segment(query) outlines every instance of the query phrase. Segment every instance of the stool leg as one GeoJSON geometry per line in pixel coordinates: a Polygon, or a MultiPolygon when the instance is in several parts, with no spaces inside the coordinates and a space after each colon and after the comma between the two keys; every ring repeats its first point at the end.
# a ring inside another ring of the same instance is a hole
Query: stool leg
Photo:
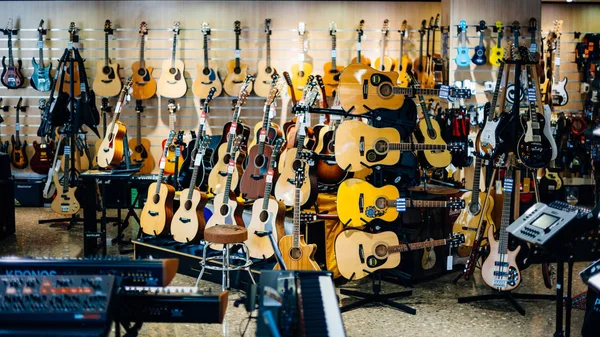
{"type": "MultiPolygon", "coordinates": [[[[250,263],[248,262],[249,260],[251,265],[251,260],[249,256],[249,249],[245,243],[242,243],[242,252],[245,254],[246,258],[246,264],[250,263]]],[[[252,282],[252,284],[256,284],[250,269],[250,268],[249,264],[248,267],[244,268],[247,271],[252,282]]]]}
{"type": "Polygon", "coordinates": [[[226,272],[227,276],[226,281],[227,279],[227,286],[226,290],[229,290],[230,288],[230,254],[229,245],[226,245],[226,261],[227,268],[226,272]]]}
{"type": "Polygon", "coordinates": [[[196,288],[198,288],[199,281],[200,281],[202,277],[205,270],[206,250],[207,252],[209,244],[207,241],[206,243],[203,250],[202,262],[200,260],[201,270],[196,282],[196,288]]]}
{"type": "Polygon", "coordinates": [[[225,291],[227,288],[227,278],[226,269],[228,268],[227,255],[227,244],[224,244],[222,250],[222,255],[223,259],[222,260],[223,265],[222,274],[222,291],[225,291]]]}

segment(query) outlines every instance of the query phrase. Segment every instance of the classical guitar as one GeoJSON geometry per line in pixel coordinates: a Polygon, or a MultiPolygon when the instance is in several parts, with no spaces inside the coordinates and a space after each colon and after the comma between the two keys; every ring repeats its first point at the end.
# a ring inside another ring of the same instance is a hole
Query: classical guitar
{"type": "MultiPolygon", "coordinates": [[[[71,62],[63,63],[64,71],[64,75],[62,79],[62,86],[61,84],[62,91],[68,95],[71,95],[71,86],[74,92],[74,97],[79,97],[81,93],[80,73],[79,68],[79,63],[75,61],[72,68],[73,73],[71,75],[71,68],[70,66],[71,62]]],[[[78,29],[73,21],[71,22],[69,28],[69,36],[68,49],[70,52],[71,57],[73,59],[75,46],[79,44],[79,37],[77,33],[78,29]]],[[[57,100],[56,105],[59,105],[60,97],[57,100]]]]}
{"type": "Polygon", "coordinates": [[[235,59],[227,62],[228,73],[223,84],[225,92],[230,96],[234,96],[241,92],[243,86],[247,86],[246,90],[249,94],[252,90],[253,82],[247,83],[246,79],[248,75],[248,65],[244,63],[241,63],[241,50],[239,41],[240,41],[241,30],[240,21],[234,21],[235,41],[236,39],[235,48],[235,59]]]}
{"type": "Polygon", "coordinates": [[[499,291],[509,291],[514,289],[521,283],[521,276],[516,261],[516,257],[521,248],[520,246],[511,252],[508,248],[509,242],[509,232],[506,230],[512,221],[512,213],[513,197],[512,199],[513,188],[519,188],[518,182],[515,184],[513,172],[513,168],[516,164],[516,160],[514,154],[510,153],[507,160],[507,169],[504,180],[502,218],[497,242],[494,236],[494,230],[490,227],[487,231],[487,236],[490,247],[490,254],[484,262],[481,269],[482,277],[487,285],[499,291]]]}
{"type": "MultiPolygon", "coordinates": [[[[292,235],[283,236],[279,241],[279,248],[282,253],[283,260],[288,270],[309,270],[320,271],[321,269],[314,259],[317,247],[315,244],[307,244],[303,235],[300,234],[301,218],[301,188],[305,181],[306,177],[306,162],[298,159],[295,170],[294,184],[295,188],[293,206],[293,230],[292,235]]],[[[279,264],[276,264],[274,269],[280,269],[279,264]]]]}
{"type": "Polygon", "coordinates": [[[352,59],[351,63],[360,63],[369,66],[371,66],[371,60],[368,58],[362,55],[362,46],[361,48],[362,39],[364,32],[365,20],[361,20],[359,23],[359,27],[357,29],[357,56],[352,59]]]}
{"type": "Polygon", "coordinates": [[[413,65],[413,73],[416,78],[421,82],[425,79],[426,71],[427,59],[426,55],[423,55],[423,46],[425,34],[427,29],[426,24],[426,20],[422,20],[421,26],[419,30],[420,39],[419,46],[419,53],[418,58],[414,60],[413,65]]]}
{"type": "Polygon", "coordinates": [[[192,88],[194,95],[202,99],[206,98],[213,87],[214,89],[213,96],[218,96],[221,94],[223,85],[222,84],[218,74],[217,69],[213,61],[209,61],[208,51],[209,51],[208,43],[211,32],[211,28],[207,22],[203,22],[202,25],[203,42],[204,58],[203,65],[197,64],[196,67],[197,75],[195,80],[194,80],[192,88]]]}
{"type": "Polygon", "coordinates": [[[329,33],[331,37],[332,41],[331,54],[331,61],[326,62],[323,67],[324,70],[323,75],[323,80],[327,96],[332,97],[339,84],[339,78],[340,74],[344,68],[344,66],[340,65],[337,60],[337,37],[336,33],[337,31],[335,22],[330,22],[329,26],[329,33]]]}
{"type": "Polygon", "coordinates": [[[461,20],[459,24],[459,45],[457,49],[457,55],[455,59],[457,66],[462,67],[468,67],[471,61],[468,54],[468,48],[466,44],[467,29],[466,20],[461,20]]]}
{"type": "Polygon", "coordinates": [[[406,242],[400,243],[396,233],[389,231],[374,234],[357,230],[345,230],[338,235],[335,241],[335,248],[337,265],[342,276],[349,280],[357,280],[365,277],[380,269],[391,269],[400,265],[401,259],[401,252],[404,252],[439,246],[448,246],[452,248],[457,246],[464,241],[464,236],[458,234],[454,234],[447,239],[431,240],[420,242],[410,243],[406,242]]]}
{"type": "Polygon", "coordinates": [[[481,20],[478,27],[477,26],[477,31],[479,35],[479,44],[475,47],[473,56],[472,56],[471,60],[475,65],[479,66],[483,65],[487,62],[486,49],[484,43],[485,31],[487,28],[485,20],[481,20]]]}
{"type": "Polygon", "coordinates": [[[187,85],[184,74],[185,67],[183,61],[176,58],[178,38],[180,31],[180,24],[177,20],[172,27],[173,35],[173,42],[171,58],[163,61],[161,75],[157,84],[157,91],[159,95],[169,98],[179,98],[184,96],[187,91],[187,85]]]}
{"type": "Polygon", "coordinates": [[[11,143],[12,147],[10,155],[11,162],[15,168],[19,169],[23,169],[27,167],[28,163],[28,158],[26,153],[27,143],[26,141],[21,142],[20,137],[20,130],[21,126],[19,121],[20,119],[20,113],[23,109],[22,108],[22,104],[23,98],[21,97],[15,107],[16,111],[15,134],[11,136],[11,143]]]}
{"type": "MultiPolygon", "coordinates": [[[[499,64],[498,75],[492,97],[491,103],[485,105],[484,111],[487,118],[484,121],[484,125],[480,128],[476,138],[475,145],[476,150],[481,157],[485,159],[491,159],[495,152],[498,139],[497,140],[496,130],[502,118],[496,116],[496,106],[501,84],[503,77],[505,64],[503,60],[499,60],[499,64]]],[[[500,110],[502,111],[502,106],[500,110]]]]}
{"type": "Polygon", "coordinates": [[[109,56],[109,36],[113,35],[113,31],[110,20],[106,20],[104,25],[105,39],[105,57],[103,61],[98,61],[96,65],[96,75],[93,84],[93,88],[96,94],[102,97],[111,97],[119,95],[120,92],[123,85],[119,73],[120,67],[118,63],[112,61],[109,56]]]}
{"type": "Polygon", "coordinates": [[[33,57],[32,62],[33,69],[30,81],[32,87],[36,90],[44,92],[50,91],[52,87],[53,83],[53,79],[50,73],[52,68],[52,63],[49,61],[46,67],[44,64],[44,59],[43,55],[44,47],[44,36],[47,32],[47,30],[43,28],[44,20],[41,20],[38,27],[38,52],[39,54],[37,62],[33,57]]]}
{"type": "Polygon", "coordinates": [[[561,81],[560,76],[560,65],[561,61],[560,54],[560,39],[563,20],[555,20],[554,26],[554,30],[555,40],[556,45],[554,53],[554,79],[552,83],[551,89],[552,93],[552,104],[558,106],[565,106],[568,102],[569,99],[566,87],[568,81],[568,77],[564,77],[561,81]]]}
{"type": "Polygon", "coordinates": [[[15,64],[13,56],[12,37],[18,31],[13,29],[13,23],[11,17],[8,21],[6,28],[2,32],[7,35],[8,51],[8,66],[6,63],[6,56],[3,56],[2,61],[3,70],[0,76],[1,83],[9,89],[15,89],[19,88],[23,85],[24,81],[21,71],[22,63],[20,59],[15,64]]]}
{"type": "Polygon", "coordinates": [[[455,197],[450,197],[448,201],[421,200],[417,200],[406,198],[400,198],[400,194],[397,188],[393,185],[388,185],[378,188],[361,179],[355,178],[344,180],[340,185],[337,191],[338,216],[340,220],[345,227],[358,228],[362,228],[375,219],[379,219],[388,222],[395,221],[399,213],[411,207],[424,208],[444,207],[454,210],[463,209],[465,206],[465,201],[455,197]]]}
{"type": "Polygon", "coordinates": [[[388,72],[393,71],[395,67],[395,64],[393,59],[385,54],[385,51],[387,42],[387,38],[389,34],[389,20],[385,19],[381,30],[380,51],[380,56],[376,59],[375,64],[375,69],[388,72]]]}
{"type": "Polygon", "coordinates": [[[144,20],[140,25],[139,33],[140,37],[140,59],[132,64],[132,75],[133,83],[132,87],[133,89],[131,95],[137,100],[151,99],[155,95],[157,88],[157,84],[152,75],[153,67],[146,66],[145,55],[145,43],[148,32],[148,28],[146,23],[144,20]]]}
{"type": "Polygon", "coordinates": [[[410,80],[408,74],[412,74],[412,67],[413,69],[412,61],[408,56],[404,54],[404,39],[408,37],[407,22],[405,19],[402,23],[401,29],[397,31],[400,33],[399,48],[399,58],[396,60],[397,68],[399,74],[398,78],[397,83],[400,87],[408,87],[410,80]]]}
{"type": "MultiPolygon", "coordinates": [[[[345,68],[340,77],[340,84],[338,88],[338,92],[343,110],[355,114],[364,114],[376,109],[382,108],[392,110],[396,110],[403,106],[405,95],[409,96],[420,95],[441,95],[443,91],[439,89],[411,88],[405,88],[397,86],[398,78],[398,73],[394,72],[380,72],[362,64],[354,63],[345,68]]],[[[447,95],[453,97],[466,98],[470,98],[471,94],[471,89],[446,88],[447,95]]]]}
{"type": "MultiPolygon", "coordinates": [[[[30,164],[31,170],[39,174],[47,175],[52,165],[52,161],[55,155],[54,152],[54,141],[47,142],[47,136],[43,136],[40,143],[33,141],[33,147],[35,151],[34,155],[31,157],[30,164]]],[[[46,100],[44,99],[40,99],[39,104],[40,111],[45,111],[46,100]]]]}
{"type": "Polygon", "coordinates": [[[111,122],[107,127],[104,139],[97,150],[97,158],[96,160],[99,167],[104,168],[118,166],[123,159],[124,151],[124,138],[127,132],[127,127],[119,120],[121,111],[123,106],[127,101],[132,83],[131,77],[121,91],[118,102],[115,106],[113,117],[111,122]]]}
{"type": "Polygon", "coordinates": [[[336,161],[341,168],[353,172],[361,171],[366,168],[365,165],[371,166],[380,165],[396,165],[400,159],[400,152],[405,151],[446,150],[453,152],[462,150],[461,146],[456,147],[452,144],[421,144],[405,143],[401,141],[400,133],[395,128],[376,128],[356,120],[346,120],[340,124],[336,132],[335,147],[335,155],[336,161]]]}
{"type": "MultiPolygon", "coordinates": [[[[151,144],[149,138],[142,138],[142,130],[141,115],[144,109],[141,105],[136,105],[136,137],[129,140],[128,146],[132,151],[130,158],[131,161],[136,164],[141,165],[139,172],[139,174],[149,174],[153,172],[155,165],[154,158],[151,152],[151,144]]],[[[132,85],[136,85],[134,81],[132,85]]]]}
{"type": "Polygon", "coordinates": [[[425,74],[422,82],[421,83],[421,87],[426,88],[434,88],[435,86],[434,64],[435,46],[435,37],[438,26],[440,16],[438,13],[434,21],[433,17],[432,17],[429,24],[427,35],[427,62],[425,74]],[[429,37],[431,31],[431,54],[429,51],[429,37]]]}
{"type": "Polygon", "coordinates": [[[495,45],[491,49],[489,57],[489,63],[494,66],[500,66],[503,61],[504,57],[504,48],[502,47],[503,29],[502,21],[496,21],[495,25],[497,32],[497,40],[495,45]]]}
{"type": "Polygon", "coordinates": [[[271,231],[277,243],[285,235],[284,224],[286,209],[285,204],[271,196],[272,188],[275,181],[276,159],[277,154],[281,148],[283,140],[279,138],[275,143],[265,181],[263,196],[255,201],[252,208],[252,218],[247,228],[248,232],[248,238],[246,242],[251,257],[259,259],[263,258],[268,259],[274,255],[274,251],[271,245],[269,237],[255,235],[259,231],[271,231]]]}
{"type": "MultiPolygon", "coordinates": [[[[159,173],[156,182],[153,182],[148,188],[147,199],[140,215],[140,226],[144,234],[151,235],[159,235],[168,233],[173,215],[173,201],[175,193],[175,188],[163,182],[163,178],[168,148],[165,148],[159,164],[159,173]]],[[[175,135],[175,131],[171,130],[167,139],[168,143],[172,143],[175,135]]]]}
{"type": "MultiPolygon", "coordinates": [[[[174,144],[173,141],[168,141],[168,139],[164,139],[162,142],[163,153],[168,153],[164,159],[165,162],[164,173],[168,175],[171,175],[175,173],[176,169],[179,170],[183,163],[184,159],[180,156],[178,156],[183,149],[183,148],[174,144]]],[[[179,105],[176,105],[174,100],[170,99],[167,107],[169,112],[169,129],[175,131],[175,118],[176,120],[175,112],[179,109],[179,105]]],[[[162,157],[160,161],[163,161],[162,157]]]]}
{"type": "MultiPolygon", "coordinates": [[[[448,83],[443,81],[443,68],[442,53],[436,53],[435,47],[436,39],[436,30],[440,29],[440,33],[443,33],[439,25],[440,23],[440,16],[439,12],[436,16],[433,26],[431,27],[432,31],[432,54],[429,66],[429,73],[428,80],[425,82],[429,88],[439,87],[445,83],[448,83]]],[[[442,37],[443,40],[443,34],[442,37]]]]}
{"type": "Polygon", "coordinates": [[[181,191],[180,206],[174,215],[171,224],[171,232],[174,240],[182,243],[197,242],[203,238],[204,229],[206,222],[204,215],[204,209],[208,199],[206,193],[200,191],[197,187],[197,179],[199,175],[203,179],[203,158],[210,136],[200,136],[196,142],[197,146],[194,160],[193,171],[191,175],[191,180],[188,188],[181,191]]]}
{"type": "Polygon", "coordinates": [[[271,19],[266,18],[265,23],[266,49],[266,58],[258,62],[257,67],[257,72],[256,79],[254,83],[254,91],[256,95],[261,97],[265,97],[269,96],[273,75],[277,74],[277,70],[272,66],[271,61],[271,47],[270,40],[272,32],[271,27],[271,19]]]}
{"type": "MultiPolygon", "coordinates": [[[[298,59],[298,63],[292,65],[291,70],[291,77],[294,90],[295,97],[300,98],[302,97],[305,85],[309,76],[311,75],[313,69],[312,64],[305,61],[307,58],[306,54],[307,50],[307,45],[304,39],[306,31],[305,30],[305,22],[299,22],[298,25],[299,47],[298,59]]],[[[291,97],[291,88],[289,93],[291,97]]]]}
{"type": "Polygon", "coordinates": [[[64,143],[63,152],[64,169],[61,182],[60,176],[58,171],[54,171],[53,179],[57,192],[56,196],[51,204],[51,209],[58,214],[63,215],[71,215],[76,213],[80,210],[80,205],[75,195],[77,190],[77,186],[71,186],[71,181],[76,181],[77,178],[74,175],[76,171],[71,169],[70,165],[71,163],[71,149],[69,136],[63,139],[64,143]]]}

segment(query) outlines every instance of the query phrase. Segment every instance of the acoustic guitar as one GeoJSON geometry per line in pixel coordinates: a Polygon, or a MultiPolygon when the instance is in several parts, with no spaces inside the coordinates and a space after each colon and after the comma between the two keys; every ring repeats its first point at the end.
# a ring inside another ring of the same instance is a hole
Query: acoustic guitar
{"type": "Polygon", "coordinates": [[[426,29],[427,33],[426,44],[426,50],[424,58],[425,59],[424,70],[419,79],[422,88],[434,88],[433,70],[431,66],[431,62],[433,57],[432,53],[430,53],[430,44],[431,34],[434,30],[434,18],[431,16],[428,27],[426,29]]]}
{"type": "Polygon", "coordinates": [[[134,62],[132,65],[132,74],[133,84],[132,86],[133,90],[131,95],[137,100],[151,99],[157,91],[157,83],[152,75],[153,67],[147,67],[145,59],[145,43],[148,32],[148,28],[146,23],[144,20],[140,25],[139,33],[140,37],[140,54],[139,61],[134,62]]]}
{"type": "Polygon", "coordinates": [[[336,28],[336,22],[330,22],[330,27],[329,32],[332,39],[331,56],[331,61],[326,62],[323,67],[323,82],[325,86],[326,96],[332,97],[339,84],[339,78],[340,74],[345,67],[341,65],[338,65],[337,58],[337,51],[336,47],[337,43],[336,28]]]}
{"type": "Polygon", "coordinates": [[[242,91],[242,87],[247,86],[246,90],[249,94],[252,90],[253,83],[245,81],[248,75],[248,65],[244,63],[241,63],[241,57],[240,38],[241,32],[240,21],[235,21],[234,24],[235,37],[236,41],[235,50],[235,59],[228,61],[227,65],[228,73],[223,84],[225,92],[230,96],[234,96],[242,91]]]}
{"type": "Polygon", "coordinates": [[[47,65],[44,65],[44,58],[43,54],[44,48],[44,36],[47,32],[47,30],[43,28],[44,20],[41,20],[38,27],[38,50],[39,56],[37,61],[32,57],[32,63],[33,69],[30,81],[31,85],[34,89],[39,91],[44,92],[50,91],[53,85],[54,81],[50,73],[52,68],[52,63],[49,61],[47,65]]]}
{"type": "Polygon", "coordinates": [[[495,86],[492,98],[491,103],[485,105],[484,112],[486,116],[483,127],[480,128],[475,141],[475,148],[479,155],[480,156],[485,159],[491,159],[496,150],[498,140],[496,130],[501,121],[501,117],[497,117],[496,112],[496,108],[498,96],[500,89],[504,71],[505,64],[503,60],[498,61],[499,65],[498,75],[495,86]]]}
{"type": "MultiPolygon", "coordinates": [[[[165,148],[159,164],[159,173],[156,182],[153,182],[148,188],[148,198],[145,203],[140,216],[140,226],[144,234],[155,236],[168,233],[173,215],[173,201],[175,193],[174,187],[163,182],[163,178],[168,148],[165,148]]],[[[171,144],[175,135],[175,131],[171,130],[167,140],[171,144]]]]}
{"type": "Polygon", "coordinates": [[[269,96],[272,82],[273,75],[277,74],[277,70],[272,66],[271,61],[271,49],[270,40],[272,32],[271,27],[271,19],[266,18],[265,23],[266,47],[266,58],[258,62],[257,67],[257,72],[256,79],[254,83],[254,91],[256,95],[261,97],[265,97],[269,96]]]}
{"type": "Polygon", "coordinates": [[[435,52],[436,32],[439,28],[440,14],[438,13],[435,18],[432,25],[430,23],[430,31],[432,32],[431,53],[429,56],[428,63],[426,80],[422,84],[421,82],[422,87],[428,88],[432,88],[437,87],[443,84],[441,76],[442,69],[441,60],[441,55],[435,52]]]}
{"type": "Polygon", "coordinates": [[[96,94],[102,97],[111,97],[119,95],[123,84],[122,84],[119,72],[120,67],[118,63],[112,61],[109,56],[109,36],[113,35],[113,31],[110,20],[106,20],[104,25],[105,39],[105,56],[104,61],[98,61],[96,67],[96,75],[93,84],[93,88],[96,94]]]}
{"type": "Polygon", "coordinates": [[[365,20],[361,20],[359,23],[359,27],[357,29],[357,52],[357,56],[352,59],[351,63],[359,63],[363,64],[367,66],[371,66],[371,60],[368,58],[362,55],[362,45],[361,47],[362,39],[364,32],[365,20]]]}
{"type": "Polygon", "coordinates": [[[380,51],[380,55],[375,61],[375,69],[388,72],[393,71],[395,67],[395,64],[393,59],[385,54],[386,45],[387,39],[389,32],[389,20],[385,19],[381,30],[380,51]]]}
{"type": "MultiPolygon", "coordinates": [[[[70,63],[63,63],[64,71],[64,75],[62,79],[62,86],[61,84],[62,91],[68,95],[71,95],[71,86],[74,92],[74,97],[79,97],[81,93],[81,89],[79,63],[75,61],[76,62],[72,62],[73,66],[73,72],[71,75],[71,70],[70,63]]],[[[69,28],[69,40],[67,49],[68,49],[72,59],[74,56],[74,52],[75,45],[79,43],[79,37],[77,33],[77,29],[75,23],[71,21],[69,28]]],[[[59,106],[60,99],[60,95],[55,105],[59,106]]]]}
{"type": "MultiPolygon", "coordinates": [[[[176,170],[179,170],[183,164],[184,158],[180,156],[181,151],[183,151],[183,146],[177,146],[173,141],[168,141],[168,139],[164,139],[162,142],[163,153],[167,153],[165,158],[165,162],[164,173],[168,175],[174,174],[176,170]]],[[[170,99],[167,107],[169,112],[169,126],[171,130],[175,131],[175,114],[179,107],[172,98],[170,99]]],[[[161,161],[163,160],[161,157],[161,161]]]]}
{"type": "MultiPolygon", "coordinates": [[[[129,158],[132,162],[141,166],[138,174],[149,174],[153,172],[155,164],[153,156],[151,152],[151,144],[149,138],[142,138],[142,130],[141,115],[144,109],[140,104],[136,104],[136,137],[130,140],[128,145],[132,152],[129,158]]],[[[135,82],[131,85],[134,86],[135,82]]]]}
{"type": "Polygon", "coordinates": [[[115,106],[113,117],[107,128],[105,137],[97,151],[97,159],[96,159],[98,166],[102,168],[115,167],[119,165],[123,159],[124,151],[124,138],[127,132],[127,127],[119,120],[121,111],[129,96],[129,91],[133,82],[131,77],[121,91],[118,102],[115,106]]]}
{"type": "Polygon", "coordinates": [[[213,96],[218,96],[221,94],[223,86],[220,79],[214,62],[209,61],[208,50],[208,42],[211,31],[209,24],[203,21],[202,26],[204,56],[204,61],[203,66],[196,65],[197,76],[193,83],[192,88],[194,95],[202,99],[207,97],[212,88],[214,88],[213,96]]]}
{"type": "Polygon", "coordinates": [[[554,31],[555,41],[556,45],[554,53],[554,78],[551,86],[552,104],[558,106],[564,106],[568,103],[569,99],[566,87],[568,81],[568,77],[564,77],[561,81],[560,76],[560,66],[561,62],[560,55],[560,39],[563,20],[555,20],[554,25],[554,31]]]}
{"type": "Polygon", "coordinates": [[[489,63],[494,66],[500,66],[502,61],[504,60],[504,49],[502,46],[503,31],[504,29],[502,21],[496,21],[496,24],[495,24],[497,32],[497,41],[495,45],[491,48],[489,59],[489,63]]]}
{"type": "MultiPolygon", "coordinates": [[[[47,175],[49,171],[52,166],[52,161],[55,155],[54,152],[54,141],[47,142],[47,136],[41,136],[41,143],[36,142],[38,141],[33,141],[33,145],[35,152],[30,161],[30,166],[33,171],[39,174],[47,175]]],[[[40,99],[39,104],[39,110],[43,113],[46,108],[46,99],[40,99]]]]}
{"type": "Polygon", "coordinates": [[[173,42],[171,58],[168,60],[163,61],[161,75],[157,84],[157,90],[159,95],[169,98],[179,98],[184,96],[187,91],[187,84],[184,75],[185,66],[183,61],[176,58],[177,46],[180,29],[180,24],[177,20],[172,27],[173,35],[173,42]]]}
{"type": "MultiPolygon", "coordinates": [[[[299,98],[303,96],[304,87],[306,83],[308,78],[311,74],[313,69],[312,64],[306,61],[307,57],[306,55],[307,49],[307,45],[304,39],[306,31],[305,22],[299,22],[298,25],[299,47],[298,59],[298,63],[292,65],[291,70],[291,74],[292,84],[294,92],[295,97],[299,98]]],[[[288,89],[291,97],[291,91],[292,89],[288,89]]]]}
{"type": "Polygon", "coordinates": [[[8,50],[8,64],[6,64],[6,56],[3,56],[2,61],[3,70],[0,76],[1,83],[9,89],[15,89],[19,88],[23,85],[24,81],[21,71],[22,64],[21,60],[17,60],[16,66],[14,61],[13,54],[12,37],[16,32],[13,27],[12,18],[9,18],[7,25],[3,32],[7,36],[8,50]]]}
{"type": "Polygon", "coordinates": [[[426,25],[428,21],[422,20],[420,29],[418,30],[420,38],[419,43],[419,52],[418,57],[414,60],[413,65],[413,70],[414,76],[419,80],[417,81],[422,82],[425,80],[427,63],[427,56],[423,54],[423,47],[424,39],[427,29],[426,25]]]}
{"type": "Polygon", "coordinates": [[[62,215],[72,215],[77,213],[80,209],[80,205],[75,195],[77,190],[77,186],[71,186],[71,181],[76,181],[77,179],[75,170],[71,170],[71,145],[69,136],[63,139],[64,143],[63,151],[64,173],[61,179],[58,171],[54,171],[53,178],[54,184],[58,193],[51,204],[51,209],[56,213],[62,215]]]}
{"type": "Polygon", "coordinates": [[[410,84],[410,80],[409,76],[412,72],[413,67],[412,62],[408,56],[404,54],[404,39],[408,37],[407,22],[405,19],[402,23],[401,29],[397,31],[400,33],[399,48],[399,57],[396,61],[398,73],[398,77],[397,84],[401,87],[406,87],[410,84]]]}
{"type": "Polygon", "coordinates": [[[320,155],[316,162],[316,173],[319,184],[320,183],[327,186],[333,186],[337,185],[342,181],[351,175],[351,173],[344,170],[339,166],[335,159],[335,137],[340,120],[333,121],[330,121],[328,126],[323,126],[318,134],[318,141],[314,151],[320,155]]]}
{"type": "Polygon", "coordinates": [[[19,169],[23,169],[27,167],[28,163],[27,150],[26,152],[27,145],[28,145],[26,141],[20,141],[20,130],[21,126],[19,121],[20,119],[20,114],[22,107],[23,98],[21,96],[15,108],[16,110],[15,134],[11,136],[11,143],[12,147],[10,155],[11,162],[15,168],[19,169]]]}
{"type": "Polygon", "coordinates": [[[357,230],[345,230],[338,235],[335,241],[335,248],[337,265],[341,275],[349,280],[358,280],[367,276],[380,269],[391,269],[400,265],[401,259],[401,252],[412,251],[430,247],[443,246],[455,247],[465,240],[461,234],[454,234],[447,239],[429,240],[421,242],[409,243],[400,243],[398,237],[394,232],[388,231],[374,234],[357,230]]]}

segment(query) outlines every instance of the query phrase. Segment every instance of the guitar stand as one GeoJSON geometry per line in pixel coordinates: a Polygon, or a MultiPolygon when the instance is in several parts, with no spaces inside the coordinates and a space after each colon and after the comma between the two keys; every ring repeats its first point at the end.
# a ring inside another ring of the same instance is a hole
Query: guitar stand
{"type": "Polygon", "coordinates": [[[462,297],[458,297],[458,303],[468,303],[472,302],[494,300],[499,299],[503,299],[509,302],[518,313],[525,317],[526,312],[525,310],[517,300],[517,299],[532,300],[547,300],[556,301],[556,295],[533,294],[514,293],[510,291],[505,292],[498,292],[490,294],[472,296],[462,297]]]}

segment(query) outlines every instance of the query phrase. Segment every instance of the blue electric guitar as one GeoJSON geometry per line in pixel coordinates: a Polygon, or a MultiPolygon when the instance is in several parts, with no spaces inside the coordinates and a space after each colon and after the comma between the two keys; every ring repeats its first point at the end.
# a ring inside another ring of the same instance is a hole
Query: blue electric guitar
{"type": "Polygon", "coordinates": [[[35,89],[43,92],[50,91],[52,87],[53,80],[50,73],[52,66],[51,62],[49,61],[47,66],[44,66],[43,56],[44,42],[44,36],[46,33],[46,29],[43,29],[44,20],[41,20],[39,24],[38,31],[38,41],[39,57],[37,61],[33,57],[32,60],[33,70],[31,78],[31,86],[35,89]]]}
{"type": "Polygon", "coordinates": [[[479,25],[477,29],[479,33],[479,45],[475,47],[475,51],[471,59],[474,64],[478,66],[483,65],[487,62],[486,52],[486,48],[484,44],[484,33],[487,28],[485,20],[481,20],[479,25]]]}
{"type": "Polygon", "coordinates": [[[462,67],[468,67],[471,61],[468,54],[468,48],[466,44],[467,26],[465,20],[461,20],[459,26],[459,33],[460,43],[457,49],[458,54],[455,60],[457,66],[462,67]]]}

